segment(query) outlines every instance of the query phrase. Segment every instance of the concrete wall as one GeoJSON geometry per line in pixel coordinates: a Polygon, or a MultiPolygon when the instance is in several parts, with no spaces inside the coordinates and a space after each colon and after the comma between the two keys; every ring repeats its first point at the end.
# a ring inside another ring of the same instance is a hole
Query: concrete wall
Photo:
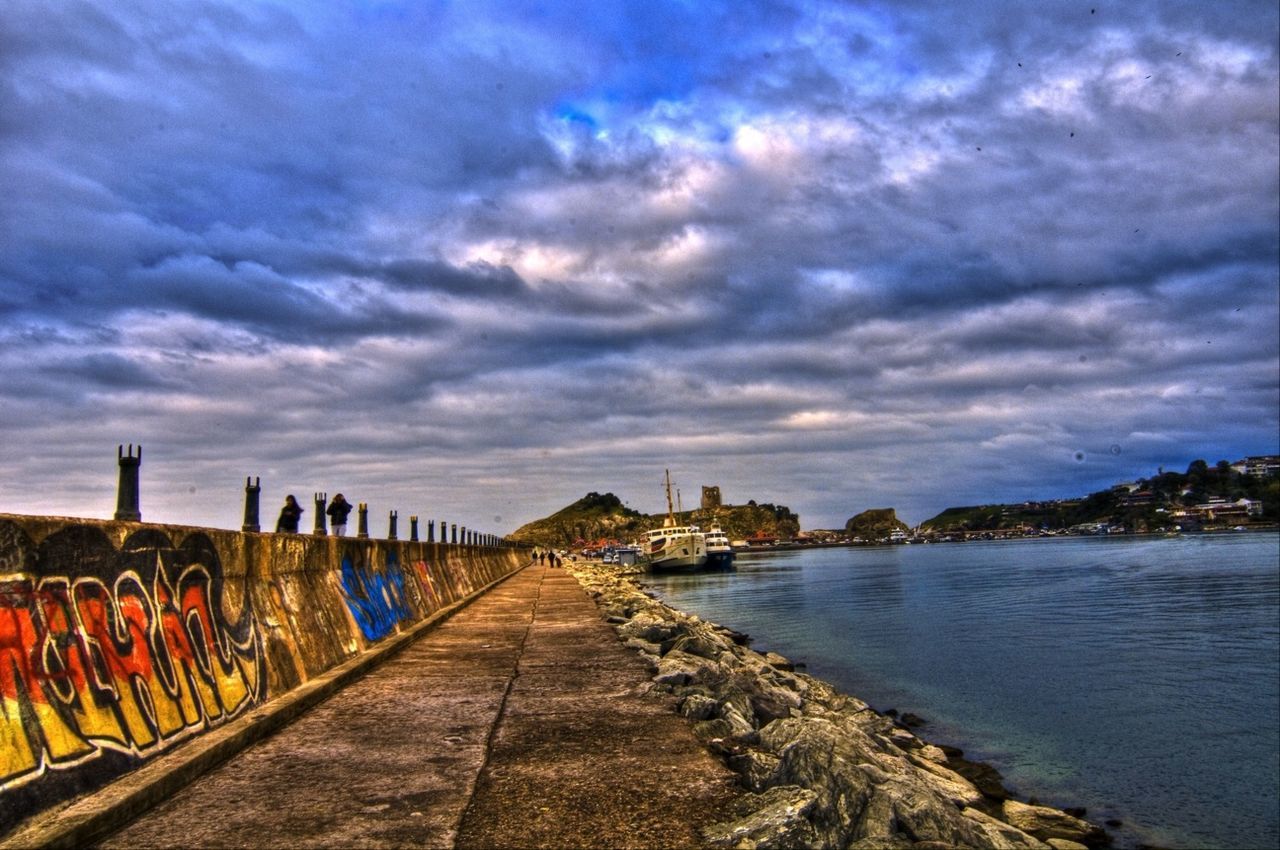
{"type": "Polygon", "coordinates": [[[0,514],[0,835],[31,814],[102,785],[161,753],[309,680],[526,563],[528,550],[397,541],[233,532],[189,527],[0,514]]]}

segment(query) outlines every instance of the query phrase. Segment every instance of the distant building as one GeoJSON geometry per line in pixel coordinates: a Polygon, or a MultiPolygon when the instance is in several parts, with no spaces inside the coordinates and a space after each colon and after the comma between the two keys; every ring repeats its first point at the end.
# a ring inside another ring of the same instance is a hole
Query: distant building
{"type": "Polygon", "coordinates": [[[1260,501],[1243,498],[1233,501],[1220,498],[1214,498],[1206,502],[1172,511],[1172,516],[1179,518],[1189,518],[1203,521],[1228,520],[1262,516],[1263,507],[1260,501]]]}
{"type": "Polygon", "coordinates": [[[1254,477],[1265,477],[1280,474],[1280,456],[1274,455],[1265,455],[1263,456],[1250,456],[1238,461],[1231,465],[1232,469],[1242,474],[1254,477]]]}
{"type": "Polygon", "coordinates": [[[719,486],[702,486],[701,491],[701,510],[714,510],[722,506],[721,493],[719,486]]]}

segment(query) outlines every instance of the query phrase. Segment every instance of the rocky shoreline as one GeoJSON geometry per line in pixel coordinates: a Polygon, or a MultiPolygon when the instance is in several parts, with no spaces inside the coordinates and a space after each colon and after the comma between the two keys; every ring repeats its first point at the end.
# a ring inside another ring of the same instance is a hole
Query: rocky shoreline
{"type": "Polygon", "coordinates": [[[928,744],[908,728],[915,718],[878,713],[863,702],[799,671],[780,654],[751,650],[748,637],[672,608],[645,593],[628,568],[591,562],[564,563],[595,600],[624,643],[643,655],[653,671],[655,688],[675,696],[677,710],[693,723],[694,732],[733,770],[749,793],[735,819],[704,828],[703,837],[713,846],[732,848],[1021,848],[1075,850],[1110,846],[1110,835],[1073,812],[1012,800],[993,767],[964,760],[960,751],[928,744]]]}

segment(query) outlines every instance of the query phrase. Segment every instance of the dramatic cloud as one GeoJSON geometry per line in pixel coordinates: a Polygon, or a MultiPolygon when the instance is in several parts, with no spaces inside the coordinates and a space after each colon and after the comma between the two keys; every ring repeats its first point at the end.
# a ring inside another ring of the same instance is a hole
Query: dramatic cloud
{"type": "Polygon", "coordinates": [[[865,507],[893,506],[915,523],[952,504],[1076,495],[1167,466],[1280,451],[1280,106],[1279,12],[1264,3],[740,3],[559,4],[363,2],[324,7],[209,1],[167,10],[145,3],[15,3],[0,20],[0,401],[5,408],[0,511],[108,516],[113,510],[116,443],[143,443],[143,517],[236,528],[244,476],[262,476],[267,513],[289,493],[341,490],[382,515],[389,508],[502,533],[592,491],[611,490],[642,511],[660,509],[662,468],[670,467],[691,503],[701,484],[720,484],[727,500],[787,503],[808,527],[834,527],[865,507]]]}

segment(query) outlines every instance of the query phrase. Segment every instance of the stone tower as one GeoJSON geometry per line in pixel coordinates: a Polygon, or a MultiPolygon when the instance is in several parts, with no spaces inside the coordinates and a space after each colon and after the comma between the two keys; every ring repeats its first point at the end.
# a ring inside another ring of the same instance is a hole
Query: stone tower
{"type": "Polygon", "coordinates": [[[721,494],[719,486],[703,486],[701,498],[701,510],[714,510],[722,506],[721,494]]]}

